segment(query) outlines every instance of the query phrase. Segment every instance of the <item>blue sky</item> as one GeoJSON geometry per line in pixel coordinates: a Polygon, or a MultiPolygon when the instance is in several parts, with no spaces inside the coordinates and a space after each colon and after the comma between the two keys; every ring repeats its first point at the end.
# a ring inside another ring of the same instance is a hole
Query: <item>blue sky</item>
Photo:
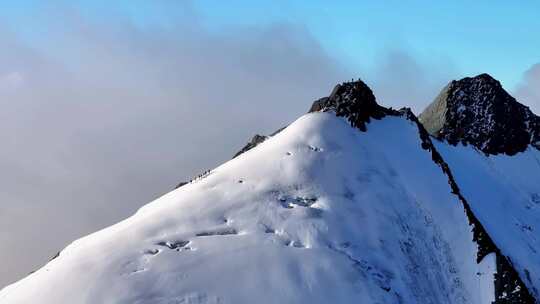
{"type": "Polygon", "coordinates": [[[464,76],[488,71],[509,87],[515,86],[526,69],[540,60],[540,40],[536,36],[540,31],[540,1],[520,1],[519,5],[505,1],[340,1],[330,2],[317,0],[313,1],[257,1],[257,6],[249,1],[208,1],[202,0],[196,5],[210,25],[217,27],[234,23],[255,24],[261,22],[287,22],[303,24],[320,41],[329,52],[345,57],[348,63],[364,66],[376,61],[377,54],[389,49],[403,49],[426,61],[437,61],[441,58],[448,58],[464,76]]]}
{"type": "MultiPolygon", "coordinates": [[[[134,0],[111,1],[95,0],[91,1],[56,1],[75,6],[92,19],[105,21],[116,18],[128,18],[140,26],[149,28],[164,27],[194,12],[210,30],[221,31],[240,26],[260,26],[283,23],[303,27],[317,39],[328,53],[338,58],[352,69],[370,69],[378,62],[377,58],[384,52],[396,50],[407,52],[422,62],[447,62],[463,76],[487,72],[492,74],[510,88],[515,87],[520,80],[524,71],[540,60],[540,40],[536,37],[540,29],[540,1],[520,1],[519,5],[504,1],[449,1],[444,3],[432,1],[325,1],[320,0],[300,1],[266,0],[254,1],[234,0],[230,1],[200,0],[191,2],[183,1],[156,1],[134,0]]],[[[29,34],[43,33],[42,15],[45,7],[52,11],[55,5],[53,1],[46,2],[28,0],[2,4],[1,16],[14,27],[29,34]]]]}

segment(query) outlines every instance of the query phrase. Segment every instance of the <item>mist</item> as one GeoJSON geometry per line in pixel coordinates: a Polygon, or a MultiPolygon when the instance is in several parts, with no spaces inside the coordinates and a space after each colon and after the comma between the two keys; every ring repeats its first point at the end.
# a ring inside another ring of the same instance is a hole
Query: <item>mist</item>
{"type": "Polygon", "coordinates": [[[48,34],[44,37],[28,37],[7,23],[0,23],[0,131],[4,146],[0,151],[0,240],[2,247],[0,258],[5,263],[0,272],[0,287],[12,282],[38,268],[73,240],[126,218],[144,204],[174,188],[176,184],[228,160],[255,133],[267,134],[289,123],[307,111],[312,101],[328,94],[336,83],[359,77],[371,85],[380,103],[387,106],[411,106],[417,112],[427,105],[454,73],[452,69],[435,69],[431,63],[423,63],[403,50],[384,52],[375,69],[351,66],[332,55],[300,24],[279,23],[262,26],[239,26],[210,31],[189,6],[163,26],[142,27],[127,18],[92,20],[71,6],[48,11],[41,30],[48,34]]]}
{"type": "Polygon", "coordinates": [[[524,73],[522,80],[516,89],[514,94],[517,100],[526,105],[528,105],[535,114],[540,115],[540,63],[535,64],[529,69],[524,73]]]}
{"type": "Polygon", "coordinates": [[[55,43],[39,48],[23,43],[16,34],[4,28],[0,35],[0,72],[1,134],[4,144],[0,154],[0,241],[4,250],[0,251],[0,260],[7,262],[0,271],[0,287],[19,278],[43,264],[72,240],[127,217],[143,204],[173,189],[176,184],[229,159],[255,132],[268,133],[290,122],[305,112],[312,100],[327,93],[347,72],[340,64],[328,56],[303,28],[286,24],[255,28],[239,28],[220,33],[210,33],[193,17],[187,22],[180,22],[165,30],[143,30],[128,22],[96,23],[78,16],[67,19],[62,29],[54,28],[49,37],[55,43]]]}

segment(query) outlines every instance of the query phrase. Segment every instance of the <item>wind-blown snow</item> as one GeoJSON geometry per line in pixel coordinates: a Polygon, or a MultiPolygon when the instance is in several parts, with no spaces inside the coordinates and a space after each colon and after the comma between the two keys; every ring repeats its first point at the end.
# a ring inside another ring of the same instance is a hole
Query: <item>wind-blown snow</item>
{"type": "Polygon", "coordinates": [[[435,142],[437,149],[451,168],[462,193],[469,203],[476,216],[504,255],[508,256],[524,282],[535,297],[540,299],[540,151],[531,147],[525,151],[512,156],[504,155],[486,155],[470,146],[452,146],[442,142],[435,142]]]}
{"type": "Polygon", "coordinates": [[[311,113],[300,118],[284,130],[251,150],[213,170],[205,177],[176,189],[142,208],[133,216],[118,224],[78,240],[63,250],[57,258],[26,278],[0,291],[0,304],[38,303],[45,304],[76,303],[154,304],[181,303],[481,303],[490,296],[481,292],[490,288],[477,274],[485,265],[476,265],[476,246],[472,241],[472,232],[462,206],[455,195],[451,194],[447,178],[431,159],[431,154],[421,148],[416,125],[401,117],[389,117],[367,124],[368,132],[361,132],[331,113],[311,113]]]}

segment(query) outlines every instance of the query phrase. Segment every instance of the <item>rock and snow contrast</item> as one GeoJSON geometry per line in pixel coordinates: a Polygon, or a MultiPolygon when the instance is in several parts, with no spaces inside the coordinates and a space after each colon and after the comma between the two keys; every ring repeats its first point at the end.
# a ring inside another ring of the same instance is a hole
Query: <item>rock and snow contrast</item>
{"type": "Polygon", "coordinates": [[[202,175],[143,207],[133,216],[115,225],[73,242],[44,267],[0,291],[0,304],[113,303],[117,304],[242,303],[533,303],[540,298],[540,242],[536,239],[540,228],[540,153],[534,145],[539,133],[538,117],[497,90],[502,88],[484,75],[451,83],[418,120],[409,109],[397,111],[379,106],[369,88],[361,81],[339,84],[330,95],[315,102],[308,113],[273,135],[256,137],[230,161],[202,175]],[[508,120],[505,113],[523,113],[513,118],[519,121],[508,120]]]}
{"type": "MultiPolygon", "coordinates": [[[[540,117],[536,116],[526,107],[520,104],[503,89],[498,81],[486,74],[451,82],[436,99],[418,118],[439,141],[434,141],[437,149],[451,169],[462,194],[467,200],[474,214],[486,229],[490,237],[500,250],[498,256],[504,256],[518,273],[530,292],[536,299],[540,299],[540,199],[540,117]]],[[[502,299],[511,298],[514,291],[510,286],[500,286],[497,297],[502,299]]]]}

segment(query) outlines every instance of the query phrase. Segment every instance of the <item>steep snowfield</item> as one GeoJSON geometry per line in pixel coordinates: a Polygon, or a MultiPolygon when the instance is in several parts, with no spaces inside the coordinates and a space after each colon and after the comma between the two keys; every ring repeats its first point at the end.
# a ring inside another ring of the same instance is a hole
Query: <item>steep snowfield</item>
{"type": "Polygon", "coordinates": [[[470,146],[452,146],[442,142],[434,142],[438,150],[450,167],[462,193],[470,204],[473,211],[477,217],[504,255],[508,256],[524,282],[537,299],[540,297],[540,151],[532,147],[523,152],[510,156],[504,154],[487,156],[470,146]]]}
{"type": "MultiPolygon", "coordinates": [[[[447,178],[431,159],[431,154],[421,148],[416,125],[401,117],[387,117],[367,125],[368,132],[361,132],[331,113],[311,113],[303,116],[281,132],[253,149],[213,170],[205,177],[183,186],[145,206],[125,221],[76,241],[63,250],[57,258],[26,278],[0,291],[0,304],[112,303],[116,304],[227,303],[487,303],[492,299],[492,263],[476,264],[476,245],[461,203],[450,191],[447,178]]],[[[530,199],[534,181],[520,188],[505,190],[516,185],[508,181],[503,192],[486,193],[491,199],[485,203],[503,205],[505,192],[520,195],[524,205],[506,210],[534,226],[537,219],[524,215],[528,205],[537,207],[530,199]]],[[[499,237],[504,249],[533,239],[534,231],[521,233],[523,239],[499,237]]],[[[479,170],[497,173],[489,161],[477,165],[479,170]]],[[[520,230],[515,222],[503,217],[507,229],[520,230]]],[[[492,185],[501,186],[493,179],[484,183],[486,190],[492,185]]],[[[501,229],[488,221],[490,230],[501,229]]],[[[458,170],[457,175],[463,180],[465,173],[458,170]]]]}

